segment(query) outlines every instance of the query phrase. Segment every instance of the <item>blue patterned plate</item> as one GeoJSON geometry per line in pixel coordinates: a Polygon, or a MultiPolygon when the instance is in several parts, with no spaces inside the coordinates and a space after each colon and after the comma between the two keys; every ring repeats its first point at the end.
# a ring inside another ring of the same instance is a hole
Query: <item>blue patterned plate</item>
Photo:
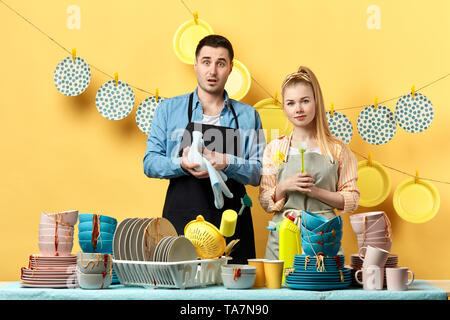
{"type": "Polygon", "coordinates": [[[359,115],[357,121],[357,129],[362,138],[367,142],[374,145],[381,145],[390,141],[394,136],[396,132],[396,126],[395,117],[392,111],[383,105],[378,105],[376,111],[373,104],[363,109],[359,115]]]}
{"type": "Polygon", "coordinates": [[[136,122],[140,130],[145,134],[149,135],[151,130],[151,125],[153,118],[156,109],[159,105],[164,99],[160,97],[157,102],[155,96],[150,96],[140,103],[137,109],[135,119],[136,117],[136,122]]]}
{"type": "Polygon", "coordinates": [[[353,134],[353,127],[350,120],[348,119],[346,115],[336,111],[333,112],[333,117],[328,110],[326,114],[328,125],[333,136],[339,139],[345,143],[349,144],[352,138],[353,134]]]}
{"type": "Polygon", "coordinates": [[[102,116],[110,120],[120,120],[124,118],[129,115],[132,110],[134,106],[135,98],[134,93],[130,86],[122,81],[118,81],[118,83],[116,86],[115,80],[111,80],[102,85],[97,92],[95,101],[97,109],[102,116]]]}
{"type": "Polygon", "coordinates": [[[409,94],[402,96],[397,102],[395,109],[395,114],[396,120],[399,126],[406,131],[413,133],[418,133],[423,131],[427,129],[431,124],[433,120],[434,116],[434,110],[431,101],[425,96],[419,93],[415,93],[414,99],[410,92],[409,94]]]}
{"type": "Polygon", "coordinates": [[[89,65],[85,61],[85,60],[79,57],[75,57],[75,62],[71,56],[62,60],[57,66],[54,71],[54,83],[59,92],[67,96],[75,96],[79,95],[84,92],[87,87],[89,86],[91,78],[91,71],[89,65]]]}

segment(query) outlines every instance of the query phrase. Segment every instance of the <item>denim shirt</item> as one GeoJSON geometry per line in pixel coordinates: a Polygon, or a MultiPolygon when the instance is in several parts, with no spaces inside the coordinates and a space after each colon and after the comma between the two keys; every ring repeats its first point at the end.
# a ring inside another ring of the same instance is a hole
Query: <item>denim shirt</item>
{"type": "MultiPolygon", "coordinates": [[[[152,121],[150,133],[147,140],[147,146],[143,162],[144,172],[148,177],[155,178],[170,179],[190,174],[180,167],[181,159],[178,153],[182,137],[188,122],[188,115],[189,93],[163,100],[157,108],[152,121]]],[[[241,153],[237,156],[227,154],[229,164],[223,171],[228,177],[244,185],[249,184],[255,186],[259,185],[261,176],[262,158],[265,146],[265,139],[259,114],[252,106],[230,99],[225,91],[224,107],[220,115],[220,125],[224,127],[236,128],[236,123],[229,105],[231,101],[239,122],[239,133],[241,137],[241,153]]],[[[193,96],[192,113],[192,122],[201,123],[203,116],[202,105],[198,97],[196,88],[193,96]]]]}

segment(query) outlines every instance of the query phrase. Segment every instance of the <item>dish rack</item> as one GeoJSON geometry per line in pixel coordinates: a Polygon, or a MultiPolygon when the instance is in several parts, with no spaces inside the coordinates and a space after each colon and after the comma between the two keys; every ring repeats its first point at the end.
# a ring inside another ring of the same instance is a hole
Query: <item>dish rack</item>
{"type": "Polygon", "coordinates": [[[183,289],[187,288],[204,287],[210,285],[219,285],[222,283],[221,270],[222,265],[227,264],[228,258],[223,257],[216,259],[205,259],[188,261],[172,262],[136,261],[126,260],[117,260],[113,259],[113,265],[121,284],[128,286],[138,286],[154,288],[176,288],[183,289]]]}

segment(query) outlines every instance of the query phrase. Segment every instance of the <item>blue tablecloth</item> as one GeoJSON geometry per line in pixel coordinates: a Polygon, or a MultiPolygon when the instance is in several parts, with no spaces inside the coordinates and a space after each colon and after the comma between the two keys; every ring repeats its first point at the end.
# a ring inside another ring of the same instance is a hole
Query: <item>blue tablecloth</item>
{"type": "Polygon", "coordinates": [[[128,287],[121,285],[112,285],[107,289],[101,290],[65,289],[49,289],[27,288],[22,287],[19,281],[0,286],[0,300],[287,300],[406,300],[447,300],[445,291],[430,284],[423,280],[415,280],[407,291],[396,291],[378,290],[374,291],[364,290],[358,286],[340,290],[320,291],[295,290],[290,288],[270,289],[229,290],[222,286],[213,286],[202,288],[187,289],[183,290],[175,289],[128,287]]]}

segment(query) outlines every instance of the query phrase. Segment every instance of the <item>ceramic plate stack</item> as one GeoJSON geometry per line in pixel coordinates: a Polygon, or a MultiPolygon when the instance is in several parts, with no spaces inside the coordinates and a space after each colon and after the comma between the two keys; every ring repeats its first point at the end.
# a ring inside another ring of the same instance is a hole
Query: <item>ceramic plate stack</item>
{"type": "Polygon", "coordinates": [[[351,269],[344,267],[345,259],[343,255],[332,257],[323,257],[323,265],[320,261],[318,262],[316,257],[312,257],[305,255],[296,255],[294,258],[293,272],[289,273],[286,277],[286,284],[289,288],[307,290],[325,290],[342,289],[351,285],[352,279],[351,269]]]}
{"type": "Polygon", "coordinates": [[[30,255],[28,268],[21,268],[21,285],[25,287],[48,288],[73,288],[78,286],[76,275],[77,258],[75,255],[63,256],[54,256],[30,255]]]}
{"type": "MultiPolygon", "coordinates": [[[[354,275],[356,271],[361,269],[363,264],[363,262],[359,256],[358,254],[352,254],[351,256],[351,260],[352,278],[353,284],[360,286],[362,286],[355,279],[354,275]]],[[[385,265],[385,268],[393,268],[398,267],[398,256],[394,254],[389,254],[388,258],[385,265]]],[[[384,283],[386,286],[386,273],[384,270],[384,283]]],[[[360,273],[358,278],[362,283],[362,274],[360,273]]]]}

